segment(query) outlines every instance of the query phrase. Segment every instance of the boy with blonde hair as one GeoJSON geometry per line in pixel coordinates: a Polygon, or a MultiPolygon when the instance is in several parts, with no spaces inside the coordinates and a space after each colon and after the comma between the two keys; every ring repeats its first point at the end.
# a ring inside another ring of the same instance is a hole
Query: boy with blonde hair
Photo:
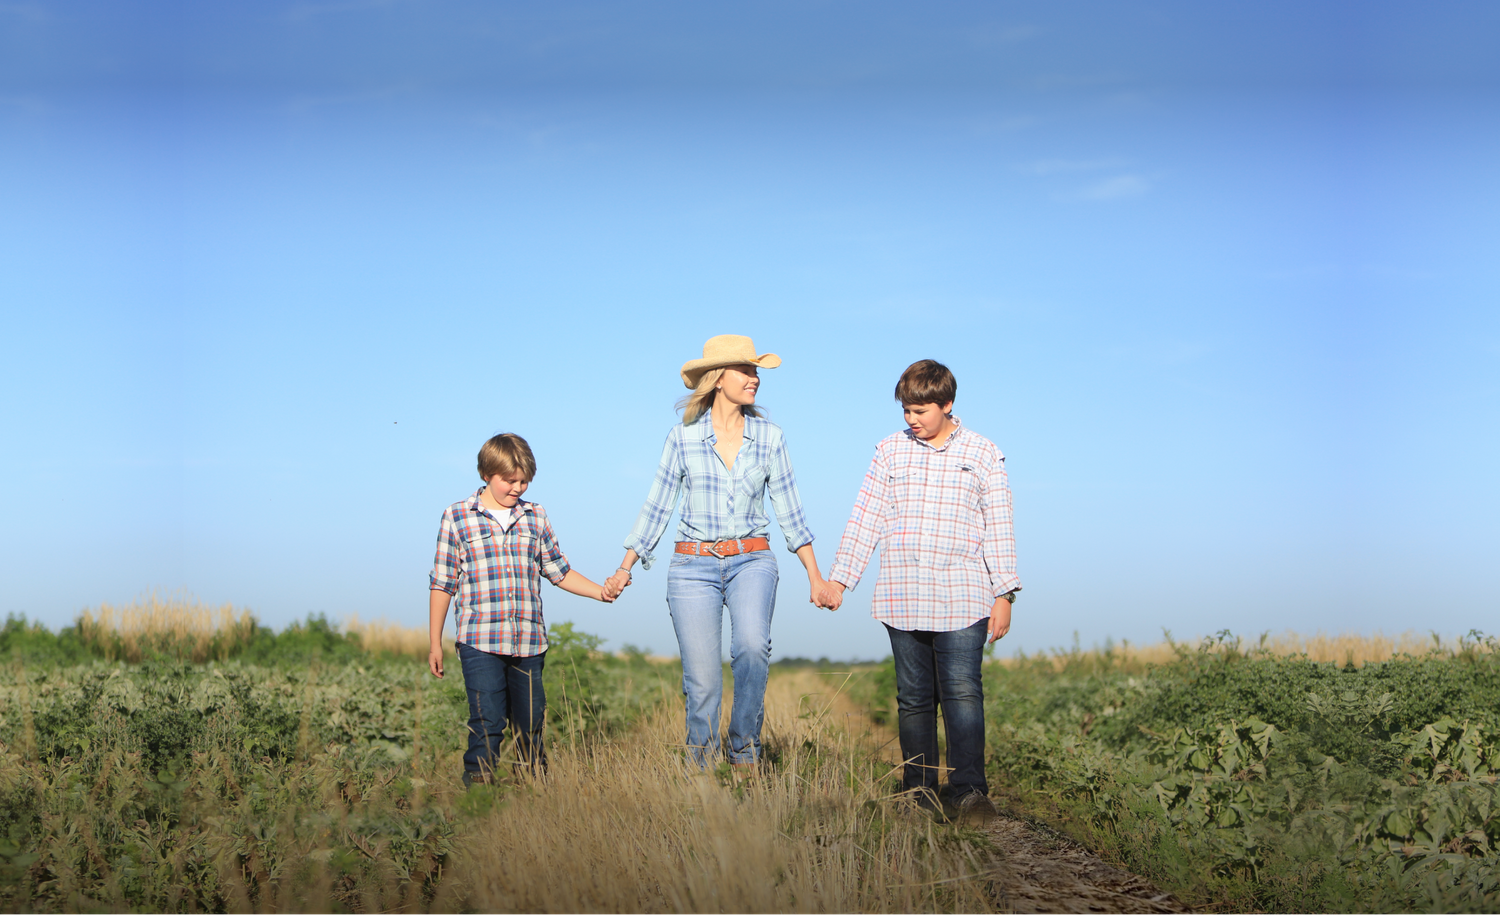
{"type": "Polygon", "coordinates": [[[478,453],[478,472],[484,483],[470,498],[447,507],[442,516],[430,586],[430,670],[435,677],[444,677],[442,633],[450,603],[457,596],[455,615],[457,649],[469,702],[469,747],[464,756],[464,785],[491,782],[507,721],[515,733],[519,766],[546,767],[541,735],[545,717],[545,696],[542,677],[548,643],[540,593],[540,574],[568,592],[607,602],[602,587],[570,568],[541,505],[520,499],[535,475],[536,463],[528,443],[518,435],[506,433],[489,438],[478,453]]]}
{"type": "Polygon", "coordinates": [[[891,642],[897,680],[898,728],[904,766],[902,787],[924,806],[938,807],[939,771],[936,713],[941,704],[947,737],[949,772],[947,799],[963,822],[980,822],[995,815],[984,771],[984,710],[980,669],[984,646],[1009,632],[1012,603],[1022,584],[1016,574],[1011,502],[1003,454],[987,439],[963,426],[952,413],[957,381],[945,365],[923,359],[907,368],[895,389],[896,399],[902,404],[907,428],[880,441],[857,498],[828,577],[828,597],[840,604],[844,590],[856,586],[877,547],[881,551],[880,570],[872,598],[872,615],[886,626],[891,642]]]}

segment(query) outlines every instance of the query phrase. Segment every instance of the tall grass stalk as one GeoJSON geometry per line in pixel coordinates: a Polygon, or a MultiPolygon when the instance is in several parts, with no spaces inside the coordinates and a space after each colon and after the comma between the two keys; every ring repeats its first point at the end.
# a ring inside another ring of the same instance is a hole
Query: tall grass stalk
{"type": "Polygon", "coordinates": [[[863,721],[828,704],[837,686],[808,671],[771,679],[764,742],[769,763],[758,778],[738,785],[729,771],[697,772],[683,765],[681,708],[665,707],[624,740],[554,753],[547,782],[524,791],[472,822],[455,840],[452,869],[434,901],[436,906],[491,911],[962,911],[994,908],[996,890],[990,882],[999,866],[982,836],[941,826],[892,796],[899,787],[899,774],[870,760],[863,721]]]}
{"type": "Polygon", "coordinates": [[[153,655],[165,655],[181,660],[199,663],[211,660],[224,660],[252,639],[257,624],[249,610],[236,610],[230,603],[211,608],[185,596],[164,598],[153,592],[129,604],[117,607],[106,603],[101,604],[97,611],[86,609],[76,618],[80,639],[108,660],[122,660],[135,663],[153,655]]]}
{"type": "MultiPolygon", "coordinates": [[[[1494,651],[1493,642],[1471,637],[1445,638],[1435,633],[1422,636],[1410,630],[1397,636],[1388,636],[1379,631],[1369,634],[1345,633],[1334,636],[1320,631],[1308,636],[1290,631],[1275,635],[1266,633],[1251,641],[1225,633],[1188,642],[1172,640],[1169,632],[1163,641],[1146,645],[1107,641],[1104,646],[1084,650],[1075,645],[1072,650],[1053,649],[1047,656],[1058,671],[1080,662],[1140,668],[1169,663],[1187,651],[1206,645],[1211,650],[1272,657],[1305,657],[1311,661],[1352,665],[1357,668],[1369,663],[1386,661],[1405,655],[1450,657],[1469,652],[1494,651]]],[[[1039,656],[1023,655],[998,661],[1006,665],[1035,663],[1039,656]]]]}
{"type": "Polygon", "coordinates": [[[312,670],[226,665],[205,671],[154,663],[146,675],[95,663],[70,676],[16,666],[26,679],[0,689],[0,710],[49,690],[47,746],[18,715],[0,715],[0,807],[8,818],[0,835],[0,910],[305,911],[526,910],[780,911],[789,910],[947,911],[995,908],[997,863],[983,836],[934,822],[894,797],[898,774],[871,756],[863,713],[837,693],[843,680],[805,670],[776,674],[768,692],[764,770],[754,782],[738,784],[727,767],[698,773],[684,765],[682,712],[674,681],[655,666],[626,668],[664,700],[606,704],[591,692],[621,682],[589,676],[589,652],[559,636],[559,651],[573,660],[549,684],[549,774],[539,783],[504,766],[502,783],[465,792],[461,784],[464,710],[457,683],[433,680],[419,664],[386,660],[362,670],[352,691],[350,666],[316,664],[312,670]],[[151,745],[174,736],[187,740],[180,752],[151,745]]]}
{"type": "MultiPolygon", "coordinates": [[[[90,650],[106,659],[137,663],[149,657],[160,656],[197,663],[213,660],[224,661],[250,645],[260,625],[248,609],[236,609],[230,604],[208,606],[186,596],[163,597],[153,592],[125,606],[102,603],[97,610],[85,608],[75,620],[79,638],[90,650]]],[[[347,616],[340,630],[357,637],[361,648],[375,654],[388,654],[425,661],[430,647],[426,628],[404,626],[384,618],[363,621],[356,612],[347,616]]],[[[455,650],[450,628],[444,637],[445,650],[451,655],[455,650]]]]}
{"type": "MultiPolygon", "coordinates": [[[[426,628],[404,626],[383,617],[371,620],[362,620],[358,613],[351,613],[345,619],[342,627],[343,631],[358,636],[361,646],[367,651],[402,656],[425,661],[429,652],[429,633],[426,628]]],[[[451,657],[456,650],[451,625],[444,630],[443,641],[447,654],[451,657]]]]}

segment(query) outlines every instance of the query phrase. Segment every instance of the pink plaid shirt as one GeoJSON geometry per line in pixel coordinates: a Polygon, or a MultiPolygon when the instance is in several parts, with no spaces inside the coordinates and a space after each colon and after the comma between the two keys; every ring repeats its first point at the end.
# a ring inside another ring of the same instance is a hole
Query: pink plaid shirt
{"type": "Polygon", "coordinates": [[[543,507],[535,503],[519,501],[513,510],[493,513],[480,502],[483,486],[473,496],[444,510],[429,588],[457,595],[454,604],[456,641],[492,654],[526,657],[541,654],[548,646],[540,589],[540,574],[556,585],[571,569],[557,542],[543,507]]]}
{"type": "Polygon", "coordinates": [[[945,632],[965,628],[987,617],[999,596],[1022,588],[1016,572],[1011,500],[1003,455],[991,441],[960,426],[941,446],[933,447],[906,430],[881,440],[857,497],[828,577],[853,590],[877,548],[881,550],[880,569],[871,603],[873,617],[896,629],[945,632]]]}

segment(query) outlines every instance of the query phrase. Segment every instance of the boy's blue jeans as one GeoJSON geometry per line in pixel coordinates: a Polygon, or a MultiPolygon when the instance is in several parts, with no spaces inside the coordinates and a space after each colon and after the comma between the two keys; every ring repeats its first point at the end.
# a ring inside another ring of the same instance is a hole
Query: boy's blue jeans
{"type": "Polygon", "coordinates": [[[987,618],[963,629],[948,632],[906,631],[886,626],[891,641],[897,684],[898,732],[904,764],[903,790],[922,789],[937,794],[940,774],[936,722],[937,708],[941,705],[947,739],[950,798],[955,802],[971,792],[989,793],[984,768],[985,726],[980,670],[988,628],[987,618]]]}
{"type": "Polygon", "coordinates": [[[546,653],[525,657],[490,654],[459,642],[457,648],[469,704],[469,745],[463,759],[466,772],[473,776],[487,776],[495,770],[507,722],[513,730],[517,743],[518,764],[545,767],[546,762],[542,739],[542,731],[545,719],[545,696],[542,677],[546,653]]]}
{"type": "Polygon", "coordinates": [[[686,699],[687,744],[691,760],[702,767],[718,756],[720,748],[719,728],[723,685],[721,650],[723,612],[727,605],[731,626],[731,665],[734,687],[729,729],[729,761],[744,764],[758,760],[771,646],[770,631],[779,573],[775,557],[768,549],[724,557],[674,554],[668,573],[667,600],[678,640],[683,667],[683,689],[686,699]]]}

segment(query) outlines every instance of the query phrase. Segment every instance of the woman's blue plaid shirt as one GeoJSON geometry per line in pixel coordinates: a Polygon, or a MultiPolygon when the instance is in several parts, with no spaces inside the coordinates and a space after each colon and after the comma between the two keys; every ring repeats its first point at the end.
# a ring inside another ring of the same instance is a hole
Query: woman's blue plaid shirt
{"type": "Polygon", "coordinates": [[[660,463],[644,506],[624,546],[636,552],[647,570],[654,560],[652,553],[683,494],[678,541],[717,541],[765,536],[769,522],[762,503],[769,493],[781,529],[792,552],[815,539],[808,526],[781,428],[763,418],[745,417],[744,440],[730,473],[714,448],[716,441],[710,414],[706,411],[691,425],[678,424],[668,433],[660,463]]]}

